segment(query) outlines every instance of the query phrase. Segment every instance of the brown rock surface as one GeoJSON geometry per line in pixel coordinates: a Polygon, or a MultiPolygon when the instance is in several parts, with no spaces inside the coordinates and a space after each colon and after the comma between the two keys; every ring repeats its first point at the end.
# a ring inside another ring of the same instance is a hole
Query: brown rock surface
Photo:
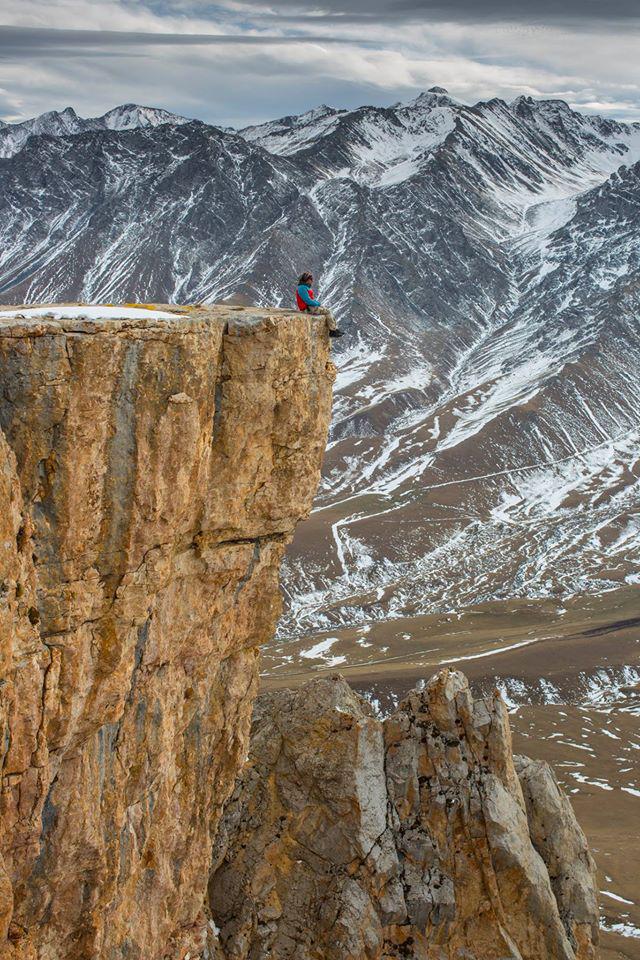
{"type": "Polygon", "coordinates": [[[519,756],[514,759],[524,795],[532,842],[547,867],[560,915],[574,945],[578,956],[591,957],[595,955],[590,946],[597,937],[597,892],[594,886],[595,865],[588,849],[586,838],[573,813],[570,802],[559,786],[549,764],[519,756]]]}
{"type": "Polygon", "coordinates": [[[318,480],[329,417],[332,378],[325,319],[275,312],[221,307],[174,311],[173,319],[0,318],[0,622],[3,740],[0,917],[3,955],[40,960],[180,957],[201,938],[203,905],[214,831],[246,750],[259,644],[270,637],[279,610],[278,569],[284,547],[299,519],[308,513],[318,480]]]}
{"type": "Polygon", "coordinates": [[[546,765],[520,758],[515,769],[507,711],[499,696],[474,702],[463,674],[448,670],[436,675],[421,692],[415,691],[383,724],[339,676],[316,680],[299,689],[273,691],[257,699],[249,759],[227,807],[214,848],[214,867],[209,888],[209,903],[218,938],[217,955],[225,960],[401,960],[586,960],[595,956],[597,912],[593,863],[570,806],[546,765]]]}

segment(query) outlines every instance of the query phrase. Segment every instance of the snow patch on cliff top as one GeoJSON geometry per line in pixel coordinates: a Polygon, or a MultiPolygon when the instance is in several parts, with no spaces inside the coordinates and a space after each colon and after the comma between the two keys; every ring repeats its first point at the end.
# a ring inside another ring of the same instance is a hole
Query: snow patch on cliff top
{"type": "Polygon", "coordinates": [[[56,320],[76,319],[95,320],[112,318],[122,320],[147,319],[175,319],[177,314],[151,309],[93,305],[91,306],[50,306],[30,308],[24,308],[8,311],[0,311],[0,320],[12,318],[25,318],[50,317],[56,320]]]}

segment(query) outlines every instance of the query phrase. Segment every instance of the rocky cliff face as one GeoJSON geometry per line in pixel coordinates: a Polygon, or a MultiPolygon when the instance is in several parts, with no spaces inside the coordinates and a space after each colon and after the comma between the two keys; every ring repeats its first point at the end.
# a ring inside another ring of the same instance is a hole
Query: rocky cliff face
{"type": "Polygon", "coordinates": [[[278,573],[280,559],[297,521],[308,513],[317,484],[328,425],[332,377],[324,318],[305,318],[286,312],[214,308],[161,314],[106,310],[102,318],[53,316],[0,318],[0,707],[3,724],[0,862],[0,953],[22,960],[76,958],[151,960],[180,957],[197,945],[214,833],[245,752],[256,677],[257,649],[272,633],[279,610],[278,573]]]}
{"type": "Polygon", "coordinates": [[[70,309],[34,316],[0,317],[0,717],[3,725],[0,857],[0,956],[18,960],[179,960],[198,957],[220,960],[506,960],[593,960],[597,927],[593,865],[582,833],[548,766],[512,756],[507,712],[499,698],[473,702],[463,676],[446,670],[383,723],[340,678],[320,679],[299,690],[268,693],[258,701],[248,764],[244,764],[257,676],[257,650],[272,634],[279,609],[278,572],[283,550],[298,520],[308,513],[317,483],[328,426],[332,378],[325,319],[237,308],[179,309],[149,312],[104,307],[88,316],[70,309]]]}
{"type": "Polygon", "coordinates": [[[499,696],[474,702],[462,674],[446,670],[413,694],[383,724],[340,677],[317,680],[300,689],[271,692],[257,700],[249,759],[227,808],[216,843],[209,899],[219,943],[217,955],[225,960],[383,960],[592,960],[597,938],[597,911],[593,862],[571,808],[547,766],[524,758],[513,759],[507,711],[499,696]]]}

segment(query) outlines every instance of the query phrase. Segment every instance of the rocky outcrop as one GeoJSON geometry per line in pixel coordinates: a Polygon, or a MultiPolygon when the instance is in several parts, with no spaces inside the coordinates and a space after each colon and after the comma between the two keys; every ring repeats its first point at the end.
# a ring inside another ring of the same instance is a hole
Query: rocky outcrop
{"type": "Polygon", "coordinates": [[[216,956],[229,960],[396,960],[577,960],[594,958],[597,921],[593,863],[570,806],[547,766],[520,757],[514,766],[507,710],[499,696],[474,702],[464,676],[448,669],[432,679],[421,692],[415,691],[383,724],[339,676],[315,681],[300,689],[271,692],[260,697],[255,708],[250,756],[226,810],[214,849],[214,867],[209,888],[209,904],[217,937],[216,956]]]}
{"type": "Polygon", "coordinates": [[[560,788],[548,764],[525,757],[515,757],[515,763],[524,797],[532,843],[546,865],[559,912],[577,957],[593,957],[592,945],[597,935],[597,891],[594,886],[594,864],[588,849],[585,836],[576,819],[569,800],[560,788]]]}
{"type": "Polygon", "coordinates": [[[50,317],[0,319],[0,604],[2,759],[0,902],[1,954],[25,960],[178,958],[199,945],[202,935],[202,914],[214,832],[246,751],[259,645],[270,637],[279,611],[278,572],[280,559],[297,521],[308,513],[317,484],[329,417],[332,378],[325,319],[237,308],[171,309],[171,314],[95,319],[50,317]]]}

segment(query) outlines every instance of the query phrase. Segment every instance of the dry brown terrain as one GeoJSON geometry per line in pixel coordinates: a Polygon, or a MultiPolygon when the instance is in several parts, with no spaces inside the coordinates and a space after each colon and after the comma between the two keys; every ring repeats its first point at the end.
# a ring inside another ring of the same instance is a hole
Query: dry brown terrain
{"type": "Polygon", "coordinates": [[[498,684],[510,705],[515,750],[550,762],[572,801],[579,820],[585,830],[600,871],[602,941],[601,960],[640,960],[640,771],[638,766],[640,698],[638,676],[640,633],[640,590],[629,587],[597,597],[577,597],[560,604],[551,600],[485,604],[455,615],[411,618],[367,624],[357,629],[339,630],[270,644],[263,650],[262,683],[265,689],[296,685],[312,677],[338,671],[385,712],[412,688],[446,662],[463,669],[478,692],[498,684]]]}

